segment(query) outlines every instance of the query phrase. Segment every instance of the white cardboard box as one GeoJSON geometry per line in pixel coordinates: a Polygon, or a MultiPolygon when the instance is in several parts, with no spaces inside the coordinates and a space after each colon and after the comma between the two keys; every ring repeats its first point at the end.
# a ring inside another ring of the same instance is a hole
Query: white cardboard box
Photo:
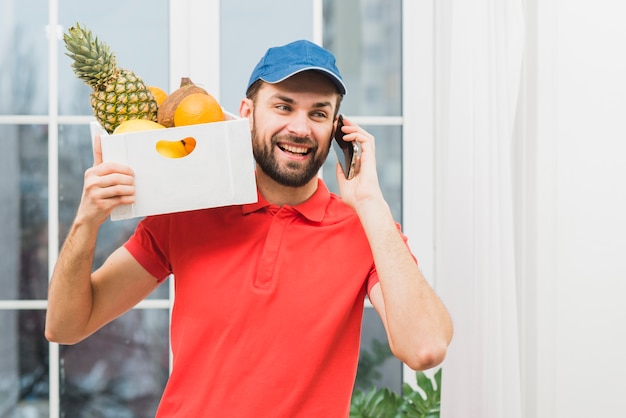
{"type": "Polygon", "coordinates": [[[249,123],[247,119],[240,119],[205,124],[113,135],[108,135],[96,121],[92,122],[90,128],[93,139],[98,133],[101,137],[103,162],[112,161],[126,164],[134,170],[136,199],[134,204],[116,207],[111,214],[111,220],[118,220],[144,216],[256,202],[257,194],[249,123]],[[188,155],[181,158],[167,158],[156,152],[156,143],[161,140],[177,141],[187,137],[193,137],[196,141],[196,148],[188,155]]]}

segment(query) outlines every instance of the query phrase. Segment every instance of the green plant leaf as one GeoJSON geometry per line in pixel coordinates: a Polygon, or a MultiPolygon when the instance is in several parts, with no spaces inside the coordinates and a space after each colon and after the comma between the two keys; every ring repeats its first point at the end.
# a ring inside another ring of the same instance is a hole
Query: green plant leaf
{"type": "Polygon", "coordinates": [[[422,372],[416,372],[416,378],[417,384],[424,393],[423,394],[418,391],[413,389],[409,384],[403,384],[403,402],[400,408],[400,416],[404,417],[427,418],[432,418],[439,417],[440,399],[440,369],[435,375],[435,384],[422,372]]]}
{"type": "Polygon", "coordinates": [[[422,372],[416,372],[416,381],[423,394],[406,383],[402,387],[403,391],[402,397],[386,388],[378,389],[374,387],[366,393],[356,389],[353,395],[350,411],[350,418],[440,418],[441,377],[442,372],[440,368],[433,377],[434,382],[422,372]]]}
{"type": "Polygon", "coordinates": [[[355,385],[355,389],[360,390],[366,390],[375,385],[382,375],[380,369],[384,362],[393,356],[391,351],[387,342],[374,339],[370,345],[370,350],[364,349],[361,350],[358,363],[358,368],[355,385]]]}
{"type": "Polygon", "coordinates": [[[355,391],[352,400],[350,411],[350,418],[394,418],[402,399],[398,395],[386,388],[379,389],[373,388],[369,392],[364,393],[360,391],[355,391]]]}

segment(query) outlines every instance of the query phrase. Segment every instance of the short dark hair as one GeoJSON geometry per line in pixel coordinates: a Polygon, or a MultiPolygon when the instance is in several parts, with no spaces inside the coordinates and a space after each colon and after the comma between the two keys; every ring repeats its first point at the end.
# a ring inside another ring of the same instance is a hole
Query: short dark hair
{"type": "Polygon", "coordinates": [[[246,92],[246,97],[254,102],[260,88],[263,83],[263,80],[259,79],[250,85],[246,92]]]}

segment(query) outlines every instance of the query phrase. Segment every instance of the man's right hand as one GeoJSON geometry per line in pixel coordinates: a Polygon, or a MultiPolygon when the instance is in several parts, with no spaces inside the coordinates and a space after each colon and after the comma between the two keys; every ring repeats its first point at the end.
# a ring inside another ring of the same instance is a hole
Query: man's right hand
{"type": "Polygon", "coordinates": [[[80,205],[77,212],[76,221],[80,223],[93,223],[100,225],[107,219],[114,207],[124,204],[132,204],[135,200],[134,173],[132,169],[126,165],[112,162],[102,162],[102,156],[101,139],[99,135],[94,138],[93,152],[94,156],[94,165],[85,171],[83,194],[80,205]]]}

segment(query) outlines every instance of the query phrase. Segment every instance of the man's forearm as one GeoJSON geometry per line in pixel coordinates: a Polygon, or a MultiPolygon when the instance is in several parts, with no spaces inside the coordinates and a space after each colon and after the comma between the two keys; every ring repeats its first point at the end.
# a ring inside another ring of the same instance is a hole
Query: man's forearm
{"type": "Polygon", "coordinates": [[[50,281],[48,297],[48,308],[46,318],[46,338],[52,341],[70,344],[84,338],[83,331],[88,320],[93,306],[93,295],[91,281],[91,273],[98,228],[89,225],[74,223],[62,248],[50,281]]]}
{"type": "Polygon", "coordinates": [[[387,204],[382,200],[375,200],[358,208],[357,210],[371,246],[378,275],[384,303],[384,314],[390,345],[395,355],[414,369],[422,369],[439,364],[443,359],[452,335],[452,324],[446,308],[420,272],[397,228],[387,204]]]}

